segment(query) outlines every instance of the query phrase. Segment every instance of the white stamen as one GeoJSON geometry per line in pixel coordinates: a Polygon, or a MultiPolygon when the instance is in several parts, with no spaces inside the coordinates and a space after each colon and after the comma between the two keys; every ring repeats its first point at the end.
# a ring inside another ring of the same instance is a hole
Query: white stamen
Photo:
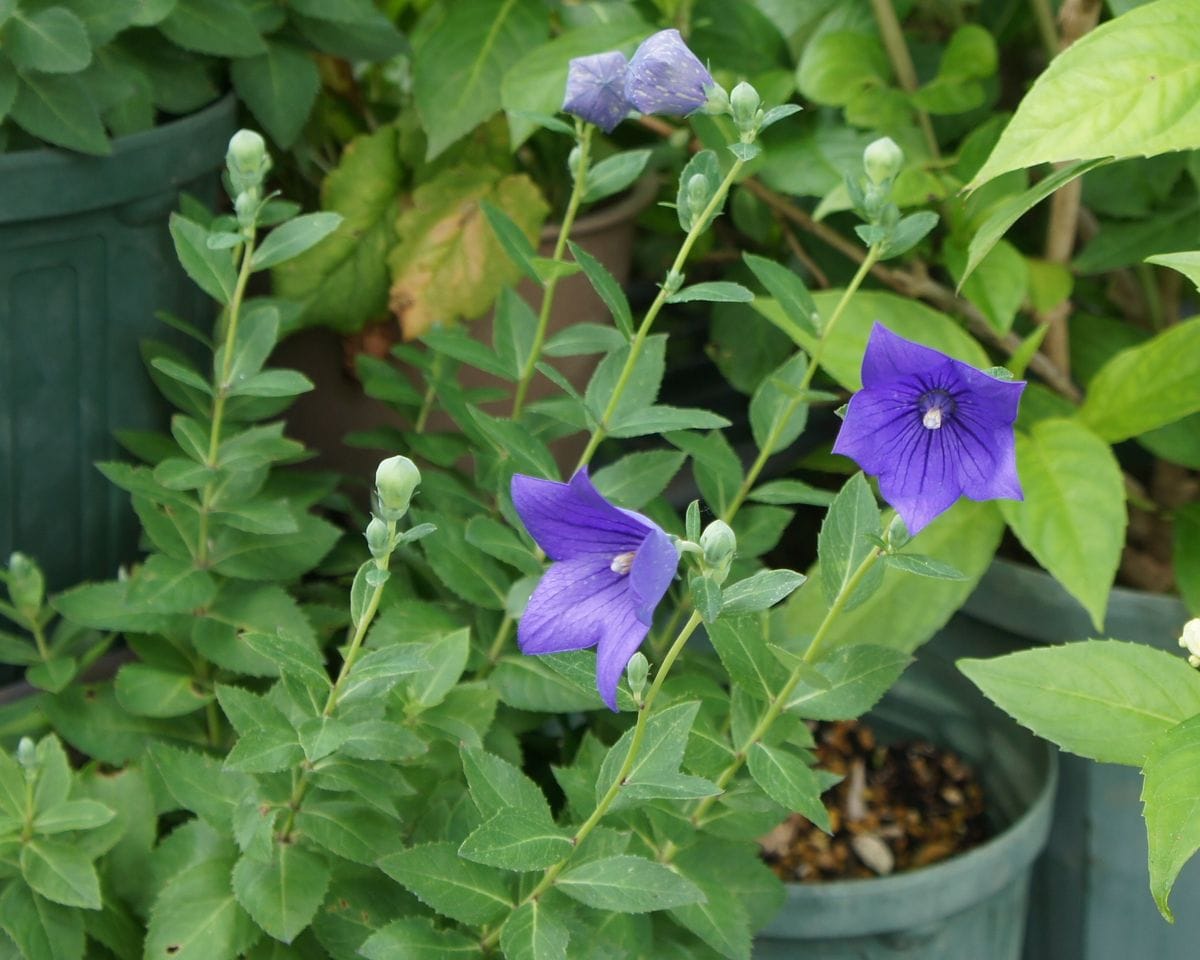
{"type": "Polygon", "coordinates": [[[922,422],[925,428],[932,430],[939,429],[942,425],[942,411],[940,407],[936,406],[931,406],[923,415],[922,422]]]}
{"type": "Polygon", "coordinates": [[[625,553],[619,554],[614,557],[610,565],[612,572],[622,575],[627,575],[631,570],[635,556],[635,552],[631,551],[625,553]]]}

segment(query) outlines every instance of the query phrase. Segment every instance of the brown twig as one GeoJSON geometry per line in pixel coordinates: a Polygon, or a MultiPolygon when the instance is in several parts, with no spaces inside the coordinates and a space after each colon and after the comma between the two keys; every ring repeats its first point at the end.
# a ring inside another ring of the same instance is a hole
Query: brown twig
{"type": "MultiPolygon", "coordinates": [[[[919,85],[915,68],[897,16],[890,0],[871,0],[874,15],[890,61],[902,88],[909,94],[915,93],[919,85]]],[[[932,157],[940,160],[939,146],[929,115],[922,109],[916,108],[917,119],[932,157]]]]}
{"type": "Polygon", "coordinates": [[[790,227],[787,222],[781,219],[779,222],[783,236],[791,252],[804,266],[812,276],[817,286],[823,289],[829,288],[831,284],[826,274],[804,248],[795,233],[790,227]]]}

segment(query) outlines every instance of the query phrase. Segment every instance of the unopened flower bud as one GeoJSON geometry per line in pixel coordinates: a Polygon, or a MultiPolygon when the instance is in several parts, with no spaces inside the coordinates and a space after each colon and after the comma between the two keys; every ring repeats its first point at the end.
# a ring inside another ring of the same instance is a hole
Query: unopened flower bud
{"type": "Polygon", "coordinates": [[[626,669],[626,676],[630,689],[636,700],[640,700],[648,678],[649,664],[647,659],[641,652],[637,650],[628,662],[626,669]]]}
{"type": "Polygon", "coordinates": [[[1189,655],[1188,660],[1193,667],[1200,667],[1200,618],[1189,620],[1183,627],[1182,635],[1179,640],[1179,646],[1187,650],[1189,655]]]}
{"type": "Polygon", "coordinates": [[[750,130],[755,127],[761,100],[759,95],[754,87],[748,83],[743,81],[735,86],[729,97],[733,117],[740,130],[750,130]]]}
{"type": "Polygon", "coordinates": [[[233,188],[234,195],[259,189],[271,165],[271,161],[263,137],[255,131],[243,129],[236,132],[229,142],[226,157],[226,165],[233,188]]]}
{"type": "Polygon", "coordinates": [[[21,738],[18,744],[17,751],[17,758],[19,763],[25,770],[27,777],[32,776],[37,764],[36,752],[36,748],[33,740],[27,736],[21,738]]]}
{"type": "Polygon", "coordinates": [[[704,112],[710,115],[727,115],[731,113],[731,106],[729,94],[722,86],[714,81],[711,85],[705,88],[707,98],[704,108],[704,112]]]}
{"type": "Polygon", "coordinates": [[[562,110],[594,124],[607,133],[611,132],[630,110],[624,94],[627,63],[625,56],[616,50],[572,59],[569,65],[562,110]]]}
{"type": "Polygon", "coordinates": [[[713,78],[707,69],[688,48],[677,29],[667,29],[654,34],[641,43],[631,59],[626,70],[624,96],[631,106],[644,114],[672,114],[684,116],[705,107],[713,78]]]}
{"type": "Polygon", "coordinates": [[[44,598],[44,578],[41,571],[33,561],[22,553],[15,552],[10,556],[8,591],[14,606],[25,615],[32,616],[40,609],[44,598]]]}
{"type": "Polygon", "coordinates": [[[365,533],[365,537],[371,556],[377,560],[389,555],[392,545],[388,524],[384,521],[377,517],[373,517],[367,527],[365,533]]]}
{"type": "Polygon", "coordinates": [[[421,480],[420,470],[408,457],[397,455],[380,462],[376,475],[376,490],[384,520],[397,520],[407,512],[411,498],[421,480]]]}
{"type": "Polygon", "coordinates": [[[569,154],[567,164],[572,180],[577,180],[578,176],[582,153],[578,145],[573,148],[569,154]]]}
{"type": "Polygon", "coordinates": [[[705,561],[709,566],[719,567],[728,563],[731,559],[736,550],[737,544],[736,536],[730,525],[719,519],[710,523],[702,533],[699,542],[704,554],[705,561]]]}
{"type": "Polygon", "coordinates": [[[687,198],[692,221],[697,221],[703,213],[710,199],[710,185],[707,177],[702,174],[698,173],[691,176],[687,185],[687,198]]]}
{"type": "Polygon", "coordinates": [[[875,184],[882,184],[894,178],[902,168],[904,161],[904,156],[900,147],[890,137],[884,137],[874,141],[864,149],[863,162],[868,178],[875,184]]]}

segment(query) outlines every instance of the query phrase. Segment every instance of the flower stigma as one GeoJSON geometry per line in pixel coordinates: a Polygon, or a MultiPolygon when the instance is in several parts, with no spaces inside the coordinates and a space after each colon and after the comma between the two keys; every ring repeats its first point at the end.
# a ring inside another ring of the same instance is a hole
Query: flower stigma
{"type": "Polygon", "coordinates": [[[939,389],[934,389],[928,391],[919,398],[918,407],[922,414],[922,423],[925,428],[931,430],[940,429],[943,423],[943,419],[952,415],[955,409],[955,402],[947,391],[939,389]]]}
{"type": "Polygon", "coordinates": [[[628,575],[631,569],[636,555],[634,551],[630,551],[615,555],[610,565],[611,571],[620,575],[628,575]]]}

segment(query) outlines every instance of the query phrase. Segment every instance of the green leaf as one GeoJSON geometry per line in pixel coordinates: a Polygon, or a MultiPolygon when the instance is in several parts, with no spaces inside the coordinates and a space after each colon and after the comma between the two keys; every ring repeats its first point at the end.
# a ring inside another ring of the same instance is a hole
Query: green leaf
{"type": "Polygon", "coordinates": [[[1106,362],[1092,378],[1079,416],[1083,423],[1104,439],[1114,442],[1161,427],[1200,410],[1200,317],[1171,326],[1139,345],[1122,350],[1106,362]]]}
{"type": "Polygon", "coordinates": [[[458,856],[456,844],[440,842],[415,846],[384,857],[378,861],[379,868],[432,909],[461,923],[477,925],[492,923],[512,910],[514,904],[507,878],[498,870],[465,860],[458,856]]]}
{"type": "Polygon", "coordinates": [[[16,98],[11,107],[10,116],[15,123],[29,133],[52,144],[89,154],[104,155],[111,153],[111,148],[98,112],[82,80],[76,76],[30,73],[20,76],[16,98]]]}
{"type": "Polygon", "coordinates": [[[814,36],[802,53],[797,72],[797,87],[806,98],[826,105],[843,106],[865,91],[876,89],[886,84],[890,76],[887,56],[877,36],[872,33],[833,29],[814,36]]]}
{"type": "MultiPolygon", "coordinates": [[[[573,241],[568,241],[568,245],[574,258],[582,268],[593,288],[608,309],[618,329],[627,338],[631,337],[633,332],[633,323],[631,310],[624,292],[612,274],[593,256],[573,241]]],[[[613,347],[609,346],[595,352],[606,352],[613,347]]],[[[618,345],[622,341],[616,340],[612,346],[618,345]]]]}
{"type": "Polygon", "coordinates": [[[643,913],[703,901],[704,895],[697,886],[667,866],[637,856],[623,855],[593,860],[568,870],[556,880],[555,886],[572,898],[590,907],[627,913],[643,913]]]}
{"type": "Polygon", "coordinates": [[[462,764],[470,790],[471,799],[482,816],[487,819],[502,811],[515,808],[530,814],[544,822],[552,822],[549,804],[536,784],[516,767],[501,758],[480,749],[464,748],[461,752],[462,764]]]}
{"type": "Polygon", "coordinates": [[[169,224],[177,255],[186,272],[204,291],[224,305],[228,305],[233,297],[237,276],[233,261],[228,252],[210,249],[207,245],[208,232],[203,226],[176,213],[171,213],[169,224]]]}
{"type": "Polygon", "coordinates": [[[461,676],[470,652],[470,628],[463,629],[442,634],[428,643],[424,651],[424,658],[429,665],[417,672],[408,682],[408,692],[411,700],[426,707],[431,707],[442,701],[461,676]]]}
{"type": "MultiPolygon", "coordinates": [[[[1017,313],[1029,293],[1030,283],[1030,269],[1027,261],[1013,245],[1001,239],[979,263],[977,271],[961,281],[960,288],[964,296],[977,306],[992,327],[1003,334],[1011,329],[1017,313]]],[[[956,278],[961,277],[968,253],[956,244],[947,244],[944,249],[949,267],[956,278]]]]}
{"type": "Polygon", "coordinates": [[[625,339],[619,331],[607,326],[591,323],[575,323],[551,337],[547,342],[542,353],[552,357],[560,357],[599,354],[607,354],[620,348],[626,343],[625,339]]]}
{"type": "Polygon", "coordinates": [[[79,665],[74,657],[56,657],[45,661],[34,663],[26,672],[25,681],[39,689],[52,693],[62,692],[78,673],[79,665]]]}
{"type": "Polygon", "coordinates": [[[889,259],[903,254],[916,245],[937,225],[938,215],[930,211],[918,211],[901,219],[890,231],[880,253],[880,260],[889,259]]]}
{"type": "Polygon", "coordinates": [[[703,150],[693,156],[684,168],[680,176],[676,205],[676,211],[681,228],[686,232],[692,231],[694,225],[698,231],[705,230],[720,213],[720,208],[715,209],[711,216],[702,224],[694,224],[689,198],[689,185],[693,177],[703,176],[707,183],[707,197],[715,196],[723,180],[719,161],[715,152],[711,150],[703,150]]]}
{"type": "Polygon", "coordinates": [[[787,321],[809,336],[815,336],[820,317],[811,295],[800,277],[792,271],[771,260],[753,254],[743,253],[743,260],[777,303],[787,321]]]}
{"type": "MultiPolygon", "coordinates": [[[[672,705],[653,714],[647,721],[642,742],[631,768],[622,780],[620,790],[610,809],[620,809],[637,800],[656,798],[686,799],[713,795],[719,792],[715,785],[704,779],[681,774],[679,770],[692,726],[699,708],[699,701],[689,701],[672,705]]],[[[633,736],[631,727],[606,754],[596,781],[596,802],[602,798],[615,780],[629,752],[633,736]]]]}
{"type": "MultiPolygon", "coordinates": [[[[640,413],[654,402],[658,394],[665,368],[666,335],[656,334],[648,337],[624,385],[623,391],[606,426],[615,428],[625,420],[640,413]]],[[[630,346],[624,346],[607,355],[597,367],[586,388],[585,399],[588,408],[596,420],[600,421],[614,393],[630,354],[630,346]]]]}
{"type": "Polygon", "coordinates": [[[28,886],[38,894],[56,903],[93,910],[100,909],[102,904],[99,881],[90,856],[73,843],[37,838],[22,843],[20,850],[20,870],[28,886]]]}
{"type": "Polygon", "coordinates": [[[104,825],[114,818],[115,812],[101,803],[91,800],[66,800],[39,811],[34,821],[34,832],[45,835],[78,830],[91,830],[104,825]]]}
{"type": "Polygon", "coordinates": [[[689,454],[693,459],[693,472],[696,482],[708,508],[716,515],[724,515],[732,503],[743,480],[743,472],[740,458],[722,434],[714,432],[706,435],[683,433],[670,434],[667,438],[672,444],[689,454]]]}
{"type": "Polygon", "coordinates": [[[538,321],[528,303],[511,288],[504,288],[500,293],[495,309],[493,337],[493,347],[496,357],[500,360],[509,379],[516,380],[524,369],[532,354],[537,331],[538,321]]]}
{"type": "Polygon", "coordinates": [[[480,206],[498,241],[513,262],[527,278],[540,286],[543,280],[534,263],[536,252],[532,241],[517,223],[504,211],[485,201],[480,206]]]}
{"type": "Polygon", "coordinates": [[[488,682],[504,703],[517,709],[547,712],[570,712],[592,710],[602,705],[592,677],[590,684],[577,684],[549,665],[544,657],[513,656],[501,658],[488,682]]]}
{"type": "Polygon", "coordinates": [[[1179,872],[1200,846],[1200,717],[1191,717],[1168,731],[1153,744],[1144,762],[1142,798],[1148,838],[1150,885],[1151,891],[1162,915],[1169,922],[1173,920],[1168,899],[1179,872]]]}
{"type": "Polygon", "coordinates": [[[1173,562],[1176,584],[1179,593],[1193,614],[1200,614],[1200,503],[1193,502],[1176,508],[1173,517],[1173,562]]]}
{"type": "Polygon", "coordinates": [[[753,293],[741,284],[723,281],[713,281],[686,286],[667,297],[666,303],[677,303],[703,301],[708,302],[751,302],[754,298],[753,293]]]}
{"type": "Polygon", "coordinates": [[[514,871],[527,871],[545,868],[569,857],[574,847],[570,837],[546,815],[533,813],[523,808],[509,807],[498,811],[470,834],[458,849],[458,855],[475,862],[514,871]]]}
{"type": "Polygon", "coordinates": [[[330,870],[325,860],[294,843],[274,842],[272,846],[271,859],[267,862],[243,856],[232,870],[232,886],[238,901],[257,924],[273,937],[289,943],[308,926],[324,898],[330,879],[330,870]]]}
{"type": "Polygon", "coordinates": [[[1190,280],[1192,284],[1200,288],[1200,251],[1188,251],[1155,255],[1146,258],[1146,262],[1163,265],[1180,272],[1190,280]]]}
{"type": "Polygon", "coordinates": [[[888,565],[918,576],[937,579],[960,581],[966,580],[967,577],[951,565],[931,557],[907,553],[885,554],[882,559],[888,565]]]}
{"type": "Polygon", "coordinates": [[[248,397],[293,397],[313,390],[315,386],[312,381],[298,371],[281,369],[268,369],[255,374],[232,386],[227,394],[231,397],[241,396],[248,397]]]}
{"type": "Polygon", "coordinates": [[[753,489],[748,499],[755,502],[778,505],[786,505],[801,504],[826,507],[831,504],[835,496],[832,492],[811,486],[804,482],[792,480],[776,480],[761,485],[753,489]]]}
{"type": "Polygon", "coordinates": [[[170,14],[158,23],[158,28],[170,41],[187,50],[223,57],[252,57],[263,53],[266,47],[245,6],[235,0],[177,0],[170,14]]]}
{"type": "Polygon", "coordinates": [[[1066,419],[1046,419],[1035,423],[1028,434],[1018,432],[1016,440],[1017,461],[1024,501],[1000,501],[1002,514],[1024,547],[1085,607],[1098,630],[1102,628],[1106,604],[1120,558],[1126,524],[1125,493],[1120,468],[1109,446],[1084,426],[1066,419]]]}
{"type": "Polygon", "coordinates": [[[587,171],[586,189],[583,199],[584,203],[595,202],[624,190],[640,176],[653,151],[646,149],[624,151],[607,157],[594,165],[587,171]]]}
{"type": "Polygon", "coordinates": [[[136,715],[155,717],[169,717],[183,715],[199,709],[213,700],[213,694],[200,689],[191,675],[160,669],[141,663],[130,663],[122,667],[116,676],[115,687],[117,698],[123,708],[136,715]]]}
{"type": "Polygon", "coordinates": [[[802,433],[807,423],[808,405],[805,395],[801,391],[806,384],[808,361],[804,353],[798,352],[765,378],[755,391],[751,400],[749,413],[752,433],[756,444],[762,452],[769,455],[779,452],[792,444],[802,433]]]}
{"type": "Polygon", "coordinates": [[[340,704],[347,705],[383,695],[405,677],[429,669],[430,665],[425,646],[416,644],[404,644],[367,651],[355,664],[353,670],[344,680],[339,700],[340,704]]]}
{"type": "Polygon", "coordinates": [[[340,797],[333,799],[317,798],[311,795],[303,804],[296,820],[297,829],[314,843],[339,857],[361,864],[374,864],[380,857],[391,854],[402,844],[398,822],[392,817],[379,812],[374,806],[340,797]]]}
{"type": "Polygon", "coordinates": [[[1172,728],[1200,712],[1200,676],[1180,657],[1136,643],[1107,640],[1095,640],[1020,651],[988,660],[964,659],[957,666],[991,699],[1025,726],[1066,750],[1097,761],[1141,766],[1157,742],[1172,728]]]}
{"type": "Polygon", "coordinates": [[[614,463],[597,470],[592,476],[592,480],[597,489],[609,500],[628,509],[638,510],[645,506],[666,488],[682,466],[686,455],[681,452],[666,450],[654,450],[628,454],[614,463]]]}
{"type": "Polygon", "coordinates": [[[765,570],[725,588],[722,609],[723,614],[738,615],[766,610],[787,597],[805,582],[806,576],[790,570],[765,570]]]}
{"type": "Polygon", "coordinates": [[[678,408],[666,405],[654,404],[639,410],[627,412],[608,432],[610,436],[617,438],[635,437],[681,430],[698,429],[717,429],[729,426],[731,421],[707,410],[696,408],[678,408]]]}
{"type": "Polygon", "coordinates": [[[261,937],[261,931],[239,905],[231,888],[231,861],[220,858],[194,863],[175,875],[159,894],[150,913],[144,957],[176,960],[233,960],[261,937]]]}
{"type": "Polygon", "coordinates": [[[720,617],[722,599],[720,586],[712,575],[692,574],[689,578],[688,586],[691,597],[696,610],[701,616],[706,625],[712,625],[720,617]]]}
{"type": "Polygon", "coordinates": [[[208,756],[159,743],[151,743],[148,748],[150,757],[169,793],[179,807],[193,811],[216,830],[226,831],[230,829],[232,814],[237,802],[252,788],[253,780],[247,775],[222,768],[216,760],[208,756]]]}
{"type": "Polygon", "coordinates": [[[768,746],[760,741],[751,746],[748,756],[748,767],[753,778],[771,798],[788,810],[799,812],[826,833],[832,833],[828,812],[820,799],[822,784],[816,774],[801,758],[779,747],[768,746]]]}
{"type": "Polygon", "coordinates": [[[501,83],[508,69],[545,39],[547,31],[546,17],[535,0],[466,0],[456,5],[451,17],[445,9],[426,12],[417,30],[423,39],[414,51],[413,96],[428,138],[427,159],[433,158],[501,107],[501,83]]]}
{"type": "Polygon", "coordinates": [[[540,902],[535,900],[525,903],[506,920],[501,930],[500,945],[507,960],[567,960],[567,949],[569,941],[569,930],[540,902]]]}
{"type": "MultiPolygon", "coordinates": [[[[0,927],[11,939],[18,951],[18,957],[40,960],[83,960],[85,947],[83,916],[78,910],[62,906],[39,896],[22,883],[9,882],[0,897],[0,927]]],[[[0,940],[0,946],[7,947],[6,943],[0,940]]]]}
{"type": "Polygon", "coordinates": [[[768,650],[764,627],[760,617],[724,617],[709,628],[709,638],[731,679],[762,700],[769,700],[782,688],[787,678],[786,673],[768,650]]]}
{"type": "MultiPolygon", "coordinates": [[[[287,149],[295,142],[306,122],[320,87],[320,79],[314,59],[302,48],[282,42],[268,42],[264,54],[235,59],[230,66],[230,77],[240,100],[247,105],[258,122],[276,144],[287,149]]],[[[272,264],[259,262],[261,256],[256,256],[255,269],[261,269],[272,264]]],[[[288,258],[279,255],[272,263],[288,258]]]]}
{"type": "MultiPolygon", "coordinates": [[[[872,540],[880,537],[882,530],[879,510],[863,474],[857,473],[846,483],[831,505],[821,526],[818,542],[822,587],[827,604],[832,605],[845,590],[849,589],[854,575],[875,547],[872,540]]],[[[882,567],[876,563],[848,596],[843,609],[849,610],[863,601],[878,585],[882,575],[882,567]]]]}
{"type": "Polygon", "coordinates": [[[374,933],[361,945],[358,952],[369,960],[464,960],[483,957],[478,941],[452,928],[437,929],[428,918],[414,916],[397,919],[374,933]]]}
{"type": "Polygon", "coordinates": [[[912,659],[905,652],[889,647],[860,643],[853,646],[839,647],[813,667],[818,677],[804,675],[787,699],[784,708],[806,719],[835,721],[857,718],[869,711],[895,682],[912,659]],[[820,685],[810,681],[820,678],[820,685]]]}
{"type": "Polygon", "coordinates": [[[1151,156],[1176,150],[1191,149],[1200,139],[1200,118],[1176,105],[1193,101],[1200,90],[1200,10],[1189,0],[1162,0],[1132,10],[1090,32],[1053,59],[1024,98],[985,164],[970,183],[973,188],[1004,172],[1041,163],[1105,157],[1151,156]]]}
{"type": "Polygon", "coordinates": [[[293,767],[304,759],[304,753],[294,729],[258,728],[242,733],[226,757],[224,763],[225,769],[249,773],[265,773],[285,771],[293,767]]]}
{"type": "Polygon", "coordinates": [[[54,74],[78,72],[88,66],[92,59],[91,45],[84,25],[74,13],[63,7],[55,6],[26,14],[17,11],[5,30],[5,50],[14,65],[23,71],[37,71],[54,74]]]}
{"type": "Polygon", "coordinates": [[[343,218],[339,213],[319,212],[299,216],[286,222],[275,228],[255,251],[251,260],[252,268],[256,270],[265,269],[297,256],[318,244],[341,225],[343,218]]]}

